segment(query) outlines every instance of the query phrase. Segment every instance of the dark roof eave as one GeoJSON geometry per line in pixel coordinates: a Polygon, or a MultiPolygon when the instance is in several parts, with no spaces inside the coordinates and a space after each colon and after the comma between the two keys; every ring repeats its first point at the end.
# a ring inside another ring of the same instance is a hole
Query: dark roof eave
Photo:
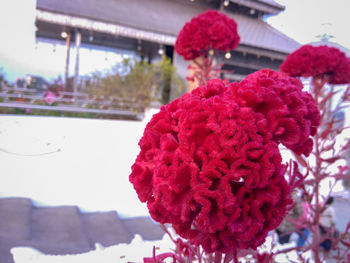
{"type": "Polygon", "coordinates": [[[268,4],[266,1],[256,1],[238,0],[230,0],[231,2],[250,8],[260,11],[266,14],[276,15],[278,14],[285,9],[285,7],[274,2],[274,4],[271,4],[269,0],[268,4]]]}
{"type": "Polygon", "coordinates": [[[274,50],[265,49],[251,46],[242,44],[238,44],[240,45],[234,50],[243,53],[252,54],[258,56],[258,57],[263,56],[268,57],[272,59],[281,60],[285,60],[285,59],[288,54],[288,53],[278,51],[274,50]]]}
{"type": "Polygon", "coordinates": [[[36,10],[36,20],[44,22],[58,24],[64,26],[83,29],[105,33],[115,35],[154,42],[170,45],[174,45],[177,36],[155,32],[151,32],[147,30],[139,29],[108,22],[92,19],[92,18],[73,15],[61,12],[60,13],[38,8],[36,10]]]}
{"type": "MultiPolygon", "coordinates": [[[[70,15],[63,13],[58,13],[41,9],[36,9],[36,20],[48,23],[52,23],[64,26],[78,28],[115,35],[119,35],[124,37],[143,40],[168,45],[174,45],[176,40],[176,36],[171,34],[152,32],[147,30],[139,29],[134,27],[121,25],[117,23],[103,21],[74,15],[70,15]]],[[[251,40],[246,43],[241,42],[237,51],[242,50],[242,52],[250,53],[259,56],[266,56],[275,59],[284,60],[288,52],[281,51],[276,46],[275,48],[264,45],[256,46],[250,44],[251,40]]],[[[247,23],[246,18],[242,20],[235,16],[233,17],[237,22],[247,23]]],[[[275,30],[272,30],[273,34],[276,35],[275,30]]]]}

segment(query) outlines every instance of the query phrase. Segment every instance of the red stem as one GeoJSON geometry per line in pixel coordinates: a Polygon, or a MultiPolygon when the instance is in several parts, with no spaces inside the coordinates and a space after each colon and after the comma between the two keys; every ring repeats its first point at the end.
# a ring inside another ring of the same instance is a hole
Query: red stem
{"type": "Polygon", "coordinates": [[[214,261],[214,263],[221,263],[222,255],[222,253],[220,252],[215,252],[214,261]]]}
{"type": "MultiPolygon", "coordinates": [[[[315,183],[315,198],[316,202],[315,207],[315,212],[313,224],[314,226],[314,238],[313,251],[315,258],[316,263],[320,262],[319,246],[320,236],[320,227],[319,223],[320,215],[320,210],[319,189],[320,183],[321,167],[322,163],[320,153],[320,132],[318,131],[315,136],[315,149],[316,165],[314,173],[315,183]]],[[[314,98],[317,104],[319,104],[320,94],[322,88],[324,83],[313,79],[312,84],[313,82],[314,94],[314,98]]],[[[320,127],[323,123],[323,118],[321,118],[321,122],[320,127]]]]}

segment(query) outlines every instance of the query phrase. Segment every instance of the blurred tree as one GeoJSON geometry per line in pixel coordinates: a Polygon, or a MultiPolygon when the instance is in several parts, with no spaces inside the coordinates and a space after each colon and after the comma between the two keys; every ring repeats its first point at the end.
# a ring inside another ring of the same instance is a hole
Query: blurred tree
{"type": "Polygon", "coordinates": [[[185,87],[176,73],[176,69],[171,63],[170,58],[162,57],[164,58],[160,61],[150,64],[143,60],[137,61],[128,59],[113,67],[111,71],[104,73],[97,71],[90,75],[82,78],[82,90],[85,90],[92,97],[96,97],[102,99],[118,99],[124,101],[128,101],[134,104],[138,104],[145,108],[149,106],[153,102],[165,104],[169,102],[171,95],[171,89],[174,89],[176,94],[182,95],[184,88],[185,87]]]}

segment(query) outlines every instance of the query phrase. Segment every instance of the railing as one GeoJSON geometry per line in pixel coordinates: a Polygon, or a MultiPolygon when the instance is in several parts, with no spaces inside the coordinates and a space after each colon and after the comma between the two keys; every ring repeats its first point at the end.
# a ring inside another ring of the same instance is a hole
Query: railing
{"type": "Polygon", "coordinates": [[[115,115],[122,118],[142,119],[144,112],[144,104],[136,103],[129,99],[123,99],[116,97],[110,97],[107,99],[96,96],[89,96],[88,94],[79,92],[75,93],[71,92],[62,91],[57,94],[46,90],[41,92],[35,89],[25,88],[16,88],[2,87],[0,91],[0,107],[7,108],[34,109],[50,111],[72,112],[79,113],[90,113],[98,115],[115,115]]]}

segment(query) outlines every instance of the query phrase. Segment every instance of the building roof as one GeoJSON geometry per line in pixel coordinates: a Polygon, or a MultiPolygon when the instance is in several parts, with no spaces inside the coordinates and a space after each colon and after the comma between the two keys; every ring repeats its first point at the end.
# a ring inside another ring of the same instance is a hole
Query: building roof
{"type": "Polygon", "coordinates": [[[284,6],[281,5],[272,0],[230,0],[231,2],[247,7],[261,11],[264,13],[269,14],[276,15],[283,10],[284,10],[284,6]]]}
{"type": "MultiPolygon", "coordinates": [[[[77,27],[81,26],[94,27],[90,30],[99,30],[96,26],[98,21],[104,21],[106,29],[111,29],[109,33],[114,32],[122,36],[131,37],[138,37],[142,40],[146,32],[150,32],[155,33],[158,38],[153,38],[160,43],[169,44],[174,44],[178,33],[186,22],[199,13],[205,11],[205,7],[198,5],[193,5],[188,2],[156,0],[136,0],[132,1],[126,0],[62,0],[58,1],[54,0],[37,0],[37,8],[39,12],[47,12],[58,15],[67,15],[55,20],[62,24],[67,23],[68,26],[76,25],[77,27]],[[90,23],[79,24],[79,20],[69,21],[68,16],[79,17],[88,19],[90,23]],[[118,25],[122,27],[113,30],[113,25],[118,25]],[[134,34],[129,34],[131,29],[134,34]]],[[[297,42],[289,38],[263,21],[259,19],[238,14],[233,14],[228,14],[238,22],[238,30],[241,36],[241,41],[240,45],[255,47],[287,54],[295,50],[299,45],[297,42]]],[[[277,6],[275,2],[271,0],[248,1],[244,0],[247,2],[262,3],[277,6]]],[[[37,15],[37,20],[45,21],[45,16],[41,15],[37,15]]],[[[233,1],[242,1],[240,0],[230,0],[233,1]]]]}
{"type": "Polygon", "coordinates": [[[284,6],[283,6],[279,4],[273,0],[257,0],[257,2],[261,2],[275,7],[282,9],[284,9],[284,6]]]}
{"type": "Polygon", "coordinates": [[[252,18],[237,14],[226,14],[234,18],[238,25],[238,31],[241,37],[241,44],[249,46],[254,46],[260,48],[269,50],[273,50],[288,54],[292,52],[300,46],[298,42],[290,38],[274,28],[265,22],[261,20],[252,18]]]}

